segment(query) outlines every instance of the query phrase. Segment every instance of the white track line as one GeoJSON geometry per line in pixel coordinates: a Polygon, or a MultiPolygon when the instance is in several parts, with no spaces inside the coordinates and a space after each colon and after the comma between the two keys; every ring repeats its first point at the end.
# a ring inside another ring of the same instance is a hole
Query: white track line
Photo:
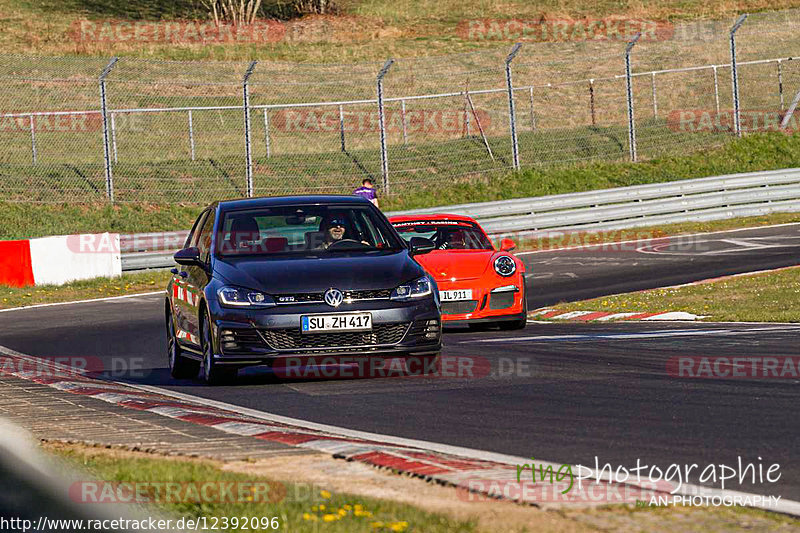
{"type": "Polygon", "coordinates": [[[149,296],[161,294],[165,294],[164,290],[150,292],[126,295],[83,300],[51,303],[40,304],[4,309],[0,309],[0,313],[16,311],[39,308],[88,303],[125,299],[144,296],[149,296]]]}
{"type": "MultiPolygon", "coordinates": [[[[701,236],[744,231],[800,225],[800,223],[785,223],[765,226],[758,226],[725,230],[687,234],[676,234],[650,238],[621,241],[610,241],[602,243],[581,245],[569,247],[527,251],[515,253],[516,256],[540,253],[568,251],[590,248],[597,248],[607,246],[645,242],[652,242],[670,239],[701,236]]],[[[582,233],[578,231],[564,231],[563,235],[574,233],[582,233]]],[[[607,231],[621,231],[634,230],[637,228],[629,228],[626,230],[604,230],[607,231]]],[[[603,229],[599,231],[588,231],[583,233],[602,233],[603,229]]]]}

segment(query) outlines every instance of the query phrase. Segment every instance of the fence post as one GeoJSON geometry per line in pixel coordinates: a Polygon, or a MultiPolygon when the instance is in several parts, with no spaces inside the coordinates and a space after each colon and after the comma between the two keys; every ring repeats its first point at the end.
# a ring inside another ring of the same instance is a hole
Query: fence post
{"type": "Polygon", "coordinates": [[[116,138],[116,114],[112,112],[110,115],[111,121],[111,134],[113,154],[113,158],[114,164],[118,163],[117,141],[116,138]]]}
{"type": "Polygon", "coordinates": [[[406,111],[406,103],[404,98],[401,102],[401,116],[402,122],[403,144],[407,146],[407,134],[406,111]]]}
{"type": "Polygon", "coordinates": [[[345,134],[344,123],[343,106],[339,104],[338,108],[339,112],[340,140],[341,144],[341,151],[346,153],[346,147],[345,134]]]}
{"type": "Polygon", "coordinates": [[[780,110],[783,111],[784,107],[783,79],[782,78],[782,60],[778,58],[777,63],[777,67],[778,83],[780,103],[780,110]]]}
{"type": "Polygon", "coordinates": [[[630,63],[630,53],[632,49],[641,36],[641,33],[637,33],[630,42],[626,45],[625,56],[626,84],[627,94],[627,107],[628,123],[629,145],[630,157],[632,162],[637,162],[637,157],[636,139],[635,128],[634,111],[632,87],[632,81],[630,63]]]}
{"type": "Polygon", "coordinates": [[[716,112],[718,115],[720,111],[719,93],[718,86],[718,77],[717,66],[713,64],[714,89],[716,112]]]}
{"type": "Polygon", "coordinates": [[[594,80],[590,78],[589,83],[589,90],[590,108],[591,122],[592,126],[596,126],[596,118],[595,103],[594,84],[594,80]]]}
{"type": "Polygon", "coordinates": [[[190,148],[191,160],[195,162],[195,146],[193,126],[193,114],[191,108],[188,112],[188,124],[189,134],[190,148]]]}
{"type": "Polygon", "coordinates": [[[268,108],[264,108],[263,113],[263,118],[265,134],[266,157],[269,158],[271,157],[271,150],[270,127],[268,112],[268,108]]]}
{"type": "Polygon", "coordinates": [[[35,165],[37,164],[37,150],[35,132],[35,125],[34,114],[29,115],[31,136],[32,160],[32,164],[35,165]]]}
{"type": "Polygon", "coordinates": [[[114,190],[112,168],[109,141],[109,128],[107,108],[106,85],[106,79],[113,68],[118,61],[118,57],[113,57],[101,73],[99,80],[101,103],[101,109],[103,124],[104,163],[105,167],[106,191],[107,196],[110,202],[114,203],[114,190]]]}
{"type": "Polygon", "coordinates": [[[516,126],[515,107],[513,93],[513,86],[511,68],[511,63],[519,51],[522,45],[518,43],[515,44],[505,61],[505,68],[508,94],[509,104],[509,113],[510,127],[512,142],[513,168],[518,171],[520,167],[519,161],[518,144],[516,126]]]}
{"type": "Polygon", "coordinates": [[[249,98],[249,79],[253,72],[258,62],[252,61],[244,75],[243,80],[243,104],[245,128],[246,166],[246,177],[247,183],[246,185],[247,197],[253,197],[254,193],[253,181],[252,162],[251,128],[249,98]]]}
{"type": "Polygon", "coordinates": [[[732,80],[732,92],[734,108],[734,116],[735,132],[737,136],[741,137],[740,110],[739,94],[738,75],[736,61],[736,56],[735,33],[747,18],[748,14],[742,14],[736,21],[730,31],[731,72],[732,80]]]}
{"type": "Polygon", "coordinates": [[[393,59],[387,60],[377,76],[377,97],[379,116],[380,137],[381,149],[381,161],[383,185],[383,194],[389,194],[388,166],[388,158],[386,142],[385,119],[383,96],[383,80],[388,71],[394,63],[393,59]]]}
{"type": "Polygon", "coordinates": [[[653,114],[654,118],[657,118],[658,109],[657,102],[657,97],[655,77],[655,72],[652,72],[651,75],[652,98],[653,106],[653,114]]]}

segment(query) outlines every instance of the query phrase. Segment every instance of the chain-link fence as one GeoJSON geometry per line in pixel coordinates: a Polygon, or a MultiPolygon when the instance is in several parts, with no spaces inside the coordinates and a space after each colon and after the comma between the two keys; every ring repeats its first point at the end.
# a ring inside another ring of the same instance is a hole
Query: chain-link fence
{"type": "Polygon", "coordinates": [[[717,146],[748,132],[797,129],[790,105],[800,89],[800,67],[792,54],[800,51],[800,36],[793,30],[800,21],[800,11],[750,15],[733,34],[733,19],[645,29],[635,45],[625,38],[579,36],[552,43],[499,44],[496,49],[446,56],[344,65],[318,65],[266,62],[179,62],[105,58],[3,56],[0,60],[0,200],[39,202],[206,202],[214,199],[309,192],[347,193],[370,177],[383,194],[422,194],[522,168],[596,161],[642,160],[717,146]],[[631,74],[626,76],[626,46],[631,74]]]}

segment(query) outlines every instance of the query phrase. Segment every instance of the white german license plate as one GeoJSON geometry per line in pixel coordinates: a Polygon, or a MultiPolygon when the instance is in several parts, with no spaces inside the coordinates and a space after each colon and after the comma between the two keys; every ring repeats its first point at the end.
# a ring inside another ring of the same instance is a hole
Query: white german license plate
{"type": "Polygon", "coordinates": [[[372,319],[371,314],[367,313],[362,314],[322,315],[305,315],[301,317],[301,329],[302,333],[317,333],[347,331],[372,331],[372,319]]]}
{"type": "Polygon", "coordinates": [[[440,300],[444,302],[455,301],[472,300],[472,289],[465,289],[463,290],[448,290],[440,291],[440,300]]]}

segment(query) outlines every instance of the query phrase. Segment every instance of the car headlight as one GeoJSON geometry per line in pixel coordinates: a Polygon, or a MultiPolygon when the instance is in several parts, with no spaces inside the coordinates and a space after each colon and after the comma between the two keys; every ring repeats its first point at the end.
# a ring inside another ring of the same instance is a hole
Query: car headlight
{"type": "Polygon", "coordinates": [[[228,307],[234,307],[238,308],[245,307],[257,308],[272,307],[276,305],[272,297],[261,292],[247,289],[232,287],[223,287],[217,292],[221,305],[228,307]]]}
{"type": "Polygon", "coordinates": [[[501,276],[507,277],[513,275],[516,271],[516,264],[513,258],[509,256],[504,255],[497,258],[494,262],[494,268],[497,273],[501,276]]]}
{"type": "Polygon", "coordinates": [[[402,285],[394,289],[391,295],[391,300],[401,301],[419,298],[432,294],[432,284],[430,278],[425,276],[406,284],[402,285]]]}

